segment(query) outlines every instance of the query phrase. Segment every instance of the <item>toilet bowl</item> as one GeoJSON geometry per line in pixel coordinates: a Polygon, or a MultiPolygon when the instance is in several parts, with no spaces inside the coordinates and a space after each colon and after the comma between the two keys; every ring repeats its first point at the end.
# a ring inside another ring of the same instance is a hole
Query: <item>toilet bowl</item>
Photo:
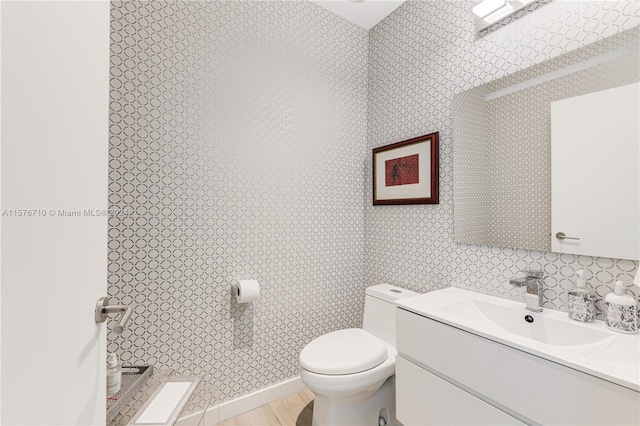
{"type": "Polygon", "coordinates": [[[313,426],[324,426],[395,425],[395,361],[396,357],[395,340],[395,300],[417,295],[417,293],[385,284],[367,288],[365,298],[365,311],[362,329],[347,329],[335,331],[316,338],[303,349],[300,355],[301,379],[308,389],[315,395],[313,417],[313,426]]]}

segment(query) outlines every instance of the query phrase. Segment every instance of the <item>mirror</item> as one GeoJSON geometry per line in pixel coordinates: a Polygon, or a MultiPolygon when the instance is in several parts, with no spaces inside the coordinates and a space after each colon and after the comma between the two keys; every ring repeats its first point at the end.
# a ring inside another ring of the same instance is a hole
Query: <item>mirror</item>
{"type": "Polygon", "coordinates": [[[460,243],[538,250],[637,260],[640,256],[640,189],[639,114],[640,82],[639,26],[454,96],[453,105],[454,181],[454,239],[460,243]]]}

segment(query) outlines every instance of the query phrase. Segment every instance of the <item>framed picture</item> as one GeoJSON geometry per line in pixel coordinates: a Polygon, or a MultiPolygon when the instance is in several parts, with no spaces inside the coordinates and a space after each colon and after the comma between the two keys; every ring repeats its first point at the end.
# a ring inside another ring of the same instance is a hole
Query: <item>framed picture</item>
{"type": "Polygon", "coordinates": [[[439,204],[439,132],[429,134],[373,149],[373,205],[433,204],[439,204]]]}

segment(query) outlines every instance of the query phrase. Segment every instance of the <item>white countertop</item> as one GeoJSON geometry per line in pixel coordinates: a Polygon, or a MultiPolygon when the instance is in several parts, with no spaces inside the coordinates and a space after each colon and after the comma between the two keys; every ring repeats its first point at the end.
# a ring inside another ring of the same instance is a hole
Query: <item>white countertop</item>
{"type": "Polygon", "coordinates": [[[623,334],[608,329],[602,321],[597,320],[592,323],[583,323],[569,319],[567,313],[546,308],[540,314],[526,310],[524,303],[500,298],[457,288],[448,288],[397,301],[396,305],[401,308],[520,350],[615,383],[640,392],[640,334],[623,334]],[[524,336],[531,325],[524,320],[525,315],[531,315],[538,330],[536,334],[545,338],[539,339],[524,336]],[[590,336],[597,336],[596,340],[589,342],[590,336]],[[495,308],[496,315],[486,315],[492,313],[495,308]]]}

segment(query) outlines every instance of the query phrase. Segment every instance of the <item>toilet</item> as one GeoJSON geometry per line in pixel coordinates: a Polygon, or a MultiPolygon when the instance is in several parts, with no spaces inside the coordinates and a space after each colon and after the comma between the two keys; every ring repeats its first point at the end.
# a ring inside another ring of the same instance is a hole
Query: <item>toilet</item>
{"type": "Polygon", "coordinates": [[[301,378],[306,387],[315,395],[312,426],[321,426],[396,425],[395,414],[395,360],[396,356],[395,339],[395,308],[394,301],[418,295],[418,293],[386,284],[366,288],[363,329],[354,328],[335,331],[316,338],[304,347],[300,354],[301,378]]]}

